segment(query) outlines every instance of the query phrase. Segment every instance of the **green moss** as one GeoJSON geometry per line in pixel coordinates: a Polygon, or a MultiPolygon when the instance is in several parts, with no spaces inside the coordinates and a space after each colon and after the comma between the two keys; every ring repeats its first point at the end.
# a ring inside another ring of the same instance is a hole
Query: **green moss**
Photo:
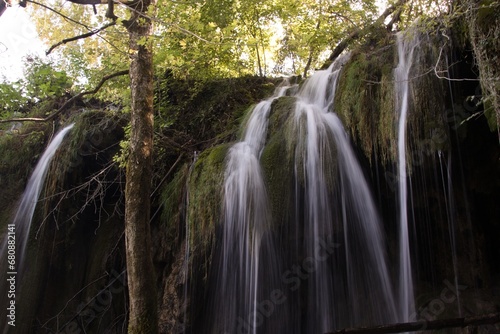
{"type": "MultiPolygon", "coordinates": [[[[367,157],[371,157],[373,152],[380,141],[390,144],[392,135],[392,120],[394,113],[391,102],[393,89],[392,82],[392,71],[394,55],[391,43],[375,51],[367,52],[362,50],[353,53],[350,59],[344,67],[338,82],[335,104],[335,111],[339,116],[353,139],[363,150],[367,157]]],[[[384,157],[389,156],[389,144],[381,150],[384,157]]]]}
{"type": "Polygon", "coordinates": [[[297,138],[293,131],[295,126],[294,121],[296,97],[285,96],[274,100],[271,106],[268,123],[267,142],[260,158],[270,203],[273,225],[276,229],[288,221],[288,216],[292,210],[294,183],[294,160],[296,142],[297,138]]]}
{"type": "Polygon", "coordinates": [[[294,175],[293,162],[287,147],[288,146],[283,129],[273,135],[264,149],[262,153],[261,160],[265,181],[268,191],[273,222],[275,226],[279,226],[287,221],[288,212],[292,209],[290,195],[293,194],[294,175]]]}
{"type": "Polygon", "coordinates": [[[378,152],[381,156],[383,162],[393,161],[397,155],[396,144],[397,138],[395,122],[394,87],[393,74],[392,76],[392,69],[389,71],[385,70],[380,79],[380,85],[378,93],[379,108],[378,121],[376,128],[378,148],[378,152]]]}
{"type": "MultiPolygon", "coordinates": [[[[179,80],[167,73],[166,77],[158,81],[154,109],[158,111],[156,120],[162,132],[167,134],[169,130],[174,129],[193,141],[202,142],[219,143],[236,139],[239,131],[241,122],[245,117],[250,106],[271,95],[278,80],[258,77],[247,77],[201,81],[192,81],[179,80]]],[[[210,145],[204,145],[203,149],[210,145]]]]}
{"type": "Polygon", "coordinates": [[[191,236],[193,244],[205,246],[210,244],[215,234],[215,227],[219,222],[222,207],[222,198],[224,174],[224,161],[230,144],[223,144],[207,150],[202,153],[195,164],[189,179],[189,201],[188,218],[191,231],[191,236]]]}
{"type": "MultiPolygon", "coordinates": [[[[366,45],[354,51],[350,59],[345,66],[339,79],[335,102],[335,109],[357,146],[361,148],[367,157],[372,160],[375,155],[380,156],[381,162],[386,164],[397,160],[397,128],[398,116],[395,110],[393,69],[397,66],[397,51],[394,46],[394,40],[383,39],[384,44],[378,43],[375,48],[366,45]]],[[[447,147],[445,113],[444,83],[436,77],[431,69],[435,66],[442,43],[437,36],[430,36],[426,34],[421,36],[421,41],[414,54],[413,64],[410,75],[410,97],[407,124],[407,138],[411,139],[414,152],[424,150],[427,155],[447,147]]],[[[437,64],[445,69],[446,64],[437,64]]]]}
{"type": "Polygon", "coordinates": [[[484,114],[487,120],[488,124],[489,127],[492,132],[497,130],[498,125],[497,121],[497,115],[491,101],[487,100],[485,100],[484,102],[483,100],[484,106],[484,114]]]}
{"type": "Polygon", "coordinates": [[[296,97],[284,96],[274,100],[271,106],[271,110],[269,115],[268,124],[268,137],[272,134],[283,129],[285,125],[289,120],[295,109],[296,97]]]}

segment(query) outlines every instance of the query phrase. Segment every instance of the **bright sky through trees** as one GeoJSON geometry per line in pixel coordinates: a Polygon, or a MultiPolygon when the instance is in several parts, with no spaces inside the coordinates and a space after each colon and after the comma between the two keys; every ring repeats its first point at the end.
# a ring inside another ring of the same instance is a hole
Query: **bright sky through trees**
{"type": "Polygon", "coordinates": [[[23,65],[25,62],[24,57],[28,55],[34,55],[44,57],[44,46],[38,37],[38,34],[34,25],[29,18],[29,13],[24,9],[15,4],[13,7],[7,9],[0,18],[0,80],[6,79],[12,81],[20,78],[23,74],[23,65]]]}

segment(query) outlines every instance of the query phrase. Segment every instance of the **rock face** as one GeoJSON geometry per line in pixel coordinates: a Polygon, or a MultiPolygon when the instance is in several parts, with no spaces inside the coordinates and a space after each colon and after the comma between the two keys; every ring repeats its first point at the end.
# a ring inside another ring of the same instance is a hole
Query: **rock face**
{"type": "MultiPolygon", "coordinates": [[[[470,31],[474,52],[465,44],[447,40],[446,36],[423,34],[410,74],[410,99],[407,126],[408,213],[415,299],[414,319],[433,319],[498,312],[500,308],[500,249],[497,239],[500,234],[500,152],[497,133],[490,130],[491,123],[484,108],[496,103],[490,86],[480,82],[492,99],[481,105],[481,87],[477,81],[455,81],[462,78],[477,79],[477,73],[484,74],[484,65],[495,45],[477,46],[485,28],[478,23],[470,31]],[[438,78],[435,71],[446,74],[448,79],[438,78]]],[[[152,200],[153,205],[151,227],[158,293],[160,327],[161,333],[216,333],[218,321],[214,311],[223,300],[213,299],[213,290],[219,279],[218,272],[223,237],[224,183],[227,153],[232,144],[242,137],[242,129],[249,117],[248,106],[271,95],[276,82],[251,77],[224,82],[220,81],[187,93],[188,83],[160,84],[161,93],[157,99],[158,117],[170,118],[170,124],[158,130],[152,200]]],[[[117,156],[127,121],[100,111],[80,115],[65,148],[56,157],[45,186],[45,199],[37,209],[37,217],[28,256],[34,265],[20,283],[19,306],[23,327],[16,328],[16,333],[76,332],[122,333],[127,320],[127,288],[123,233],[123,171],[111,163],[117,156]]],[[[396,290],[398,275],[398,228],[397,117],[395,110],[393,71],[398,61],[394,35],[379,30],[369,44],[353,51],[340,73],[333,108],[344,125],[373,196],[385,236],[384,247],[388,260],[389,275],[396,290]]],[[[277,252],[286,259],[276,271],[280,275],[308,257],[303,254],[289,254],[289,244],[304,244],[304,229],[290,227],[305,211],[303,189],[307,180],[295,154],[301,138],[291,131],[297,98],[291,93],[272,101],[265,144],[260,156],[272,225],[264,237],[274,242],[277,252]]],[[[289,300],[283,303],[277,294],[272,314],[261,328],[280,329],[279,317],[290,321],[289,333],[305,333],[308,293],[306,288],[285,295],[289,300]],[[299,306],[287,307],[289,301],[299,306]]],[[[325,182],[332,198],[341,198],[338,160],[331,158],[321,167],[329,172],[325,182]]],[[[2,175],[2,198],[22,187],[2,175]]],[[[354,302],[363,305],[370,298],[370,290],[355,296],[354,302]]],[[[345,227],[333,225],[333,236],[343,236],[345,227]]],[[[259,259],[264,266],[273,264],[268,252],[259,259]]],[[[26,162],[11,158],[20,174],[26,162]]],[[[31,152],[43,149],[27,141],[25,148],[31,152]]],[[[2,218],[7,216],[10,206],[0,206],[2,218]]],[[[1,165],[8,174],[17,169],[1,165]]],[[[332,147],[331,157],[336,156],[337,148],[332,147]]],[[[482,13],[492,20],[499,17],[482,13]]],[[[271,279],[268,271],[262,279],[271,279]]],[[[332,215],[341,217],[340,209],[332,215]]],[[[281,281],[283,292],[288,286],[281,281]]]]}

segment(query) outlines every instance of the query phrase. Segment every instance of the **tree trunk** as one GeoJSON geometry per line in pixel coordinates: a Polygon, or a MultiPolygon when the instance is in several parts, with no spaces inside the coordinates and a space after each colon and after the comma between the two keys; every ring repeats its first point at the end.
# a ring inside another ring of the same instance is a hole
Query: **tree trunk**
{"type": "Polygon", "coordinates": [[[132,13],[128,29],[130,37],[131,61],[130,67],[131,109],[131,128],[130,149],[126,173],[125,206],[125,226],[127,271],[129,295],[129,317],[128,334],[135,333],[153,334],[158,332],[156,281],[152,259],[150,228],[150,202],[152,171],[153,130],[153,68],[151,42],[143,43],[151,34],[152,22],[148,19],[139,15],[146,13],[150,5],[155,5],[155,0],[142,0],[132,13]]]}
{"type": "Polygon", "coordinates": [[[255,49],[256,47],[256,51],[258,66],[259,76],[262,77],[263,77],[262,67],[261,63],[259,49],[258,44],[257,42],[255,49]]]}
{"type": "MultiPolygon", "coordinates": [[[[308,60],[304,69],[303,77],[307,79],[308,74],[312,61],[312,60],[314,53],[314,47],[311,45],[310,47],[308,60]]],[[[320,28],[321,24],[322,13],[322,9],[321,4],[322,6],[321,0],[319,4],[320,8],[318,17],[318,21],[316,25],[315,32],[311,38],[309,39],[309,43],[312,43],[312,40],[315,35],[320,28]]]]}

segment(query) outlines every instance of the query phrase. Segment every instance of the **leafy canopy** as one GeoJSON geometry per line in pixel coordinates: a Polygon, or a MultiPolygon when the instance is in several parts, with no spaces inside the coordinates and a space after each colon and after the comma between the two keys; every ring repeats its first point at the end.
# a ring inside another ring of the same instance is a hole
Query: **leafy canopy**
{"type": "MultiPolygon", "coordinates": [[[[149,14],[155,22],[155,30],[152,37],[155,67],[158,76],[168,71],[178,77],[205,79],[216,77],[231,77],[256,74],[261,75],[302,74],[320,67],[333,48],[354,29],[369,25],[377,18],[379,9],[374,0],[159,0],[155,11],[149,14]]],[[[3,95],[11,97],[9,103],[14,104],[27,96],[36,95],[40,98],[66,90],[68,77],[74,81],[73,90],[79,91],[93,87],[105,75],[128,68],[129,60],[128,34],[121,22],[127,18],[128,9],[123,4],[115,3],[115,13],[119,18],[116,24],[88,38],[72,41],[57,47],[52,53],[57,61],[51,80],[41,82],[37,89],[35,81],[41,79],[48,68],[38,67],[39,74],[27,73],[31,77],[29,82],[0,87],[3,95]],[[57,83],[62,84],[59,91],[51,87],[57,83]]],[[[104,26],[110,22],[105,16],[106,5],[97,5],[95,14],[92,6],[83,6],[63,0],[53,0],[50,5],[57,13],[31,3],[29,7],[40,35],[48,46],[54,45],[70,37],[81,35],[104,26]]],[[[423,13],[442,12],[447,5],[440,1],[410,1],[402,15],[403,21],[398,28],[423,13]]],[[[105,86],[98,92],[98,97],[127,104],[130,95],[128,78],[124,76],[105,86]]]]}
{"type": "Polygon", "coordinates": [[[1,98],[0,109],[3,117],[11,117],[14,113],[19,111],[29,104],[48,99],[60,97],[69,92],[72,86],[72,80],[64,70],[57,70],[52,63],[44,61],[38,58],[26,57],[27,64],[24,71],[24,78],[13,82],[5,82],[0,83],[0,94],[1,98]]]}

